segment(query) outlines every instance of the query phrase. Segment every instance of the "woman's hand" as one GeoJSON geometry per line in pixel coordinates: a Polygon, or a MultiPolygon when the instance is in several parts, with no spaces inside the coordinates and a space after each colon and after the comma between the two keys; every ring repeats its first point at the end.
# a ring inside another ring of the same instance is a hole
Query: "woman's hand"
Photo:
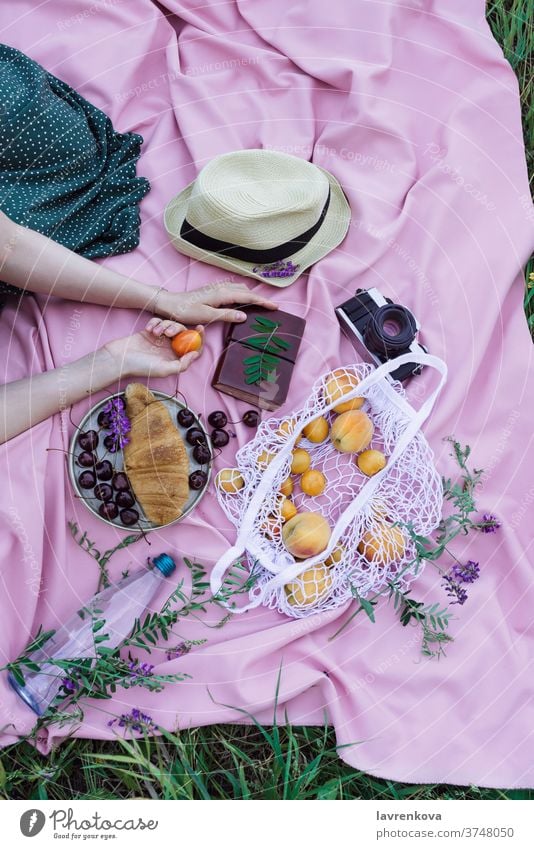
{"type": "Polygon", "coordinates": [[[217,321],[240,322],[246,320],[246,314],[230,305],[255,305],[270,309],[277,309],[277,303],[256,293],[243,284],[235,283],[219,283],[205,286],[187,293],[174,293],[163,291],[157,299],[157,314],[167,316],[186,325],[190,325],[198,323],[207,324],[217,321]]]}
{"type": "MultiPolygon", "coordinates": [[[[154,318],[149,321],[145,329],[141,332],[109,342],[103,348],[112,359],[118,371],[119,377],[136,376],[156,377],[160,378],[178,374],[188,368],[194,360],[200,356],[200,351],[189,353],[179,359],[172,349],[170,339],[184,329],[182,325],[173,321],[164,321],[154,318]]],[[[204,328],[200,325],[195,328],[202,334],[204,328]]]]}

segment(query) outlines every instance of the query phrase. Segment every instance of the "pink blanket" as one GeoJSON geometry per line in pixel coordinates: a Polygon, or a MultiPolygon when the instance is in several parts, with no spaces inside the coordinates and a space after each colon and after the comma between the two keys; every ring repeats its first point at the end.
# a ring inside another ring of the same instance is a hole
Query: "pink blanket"
{"type": "MultiPolygon", "coordinates": [[[[402,628],[386,603],[379,609],[375,625],[360,615],[338,640],[327,641],[347,613],[343,610],[297,622],[263,609],[233,619],[219,630],[188,619],[181,628],[184,639],[209,638],[185,657],[168,662],[158,656],[158,673],[189,672],[193,679],[151,695],[138,688],[89,706],[78,735],[110,739],[109,716],[139,705],[159,723],[173,729],[239,720],[238,712],[220,705],[241,706],[268,724],[281,663],[279,718],[298,724],[332,723],[343,758],[359,769],[398,780],[514,787],[534,786],[533,624],[534,594],[531,582],[533,351],[522,309],[521,269],[534,243],[534,211],[529,198],[516,80],[484,21],[484,0],[393,0],[387,3],[362,0],[235,0],[225,3],[135,0],[58,0],[41,4],[20,0],[0,9],[0,38],[28,53],[109,114],[118,130],[136,130],[146,138],[138,170],[154,187],[142,204],[141,245],[135,252],[109,261],[109,266],[157,285],[185,291],[225,276],[215,268],[190,263],[169,245],[161,221],[164,206],[213,155],[239,148],[270,147],[307,158],[332,171],[341,182],[353,208],[352,224],[345,243],[279,296],[280,306],[305,316],[308,323],[287,409],[300,405],[316,375],[355,358],[350,344],[342,338],[332,308],[360,287],[374,286],[412,309],[422,322],[424,344],[448,363],[450,379],[425,430],[443,474],[455,471],[442,437],[452,434],[471,445],[476,464],[487,471],[477,499],[505,523],[499,535],[474,534],[454,547],[458,557],[480,561],[482,575],[451,628],[455,639],[440,663],[420,659],[417,631],[402,628]]],[[[2,466],[0,555],[3,599],[0,626],[3,661],[15,658],[39,624],[55,625],[95,591],[97,564],[73,542],[66,523],[73,518],[103,550],[123,537],[96,520],[73,498],[62,453],[46,449],[67,446],[70,431],[56,416],[0,449],[2,466]]],[[[0,316],[0,343],[5,381],[62,365],[141,324],[143,316],[124,311],[27,298],[18,313],[8,307],[0,316]]],[[[234,533],[211,492],[186,522],[151,536],[151,551],[193,556],[210,567],[231,542],[234,533]]],[[[209,388],[222,337],[220,325],[208,330],[206,352],[179,383],[194,409],[204,412],[223,407],[236,420],[245,408],[209,388]]],[[[1,678],[0,715],[5,744],[30,731],[35,719],[1,678]]],[[[144,564],[149,548],[143,541],[111,559],[112,575],[144,564]]],[[[438,574],[429,566],[416,588],[421,599],[441,597],[438,574]]],[[[60,729],[41,735],[40,746],[45,753],[65,735],[60,729]]],[[[233,439],[216,465],[231,465],[236,443],[233,439]]],[[[410,391],[423,394],[430,388],[423,375],[410,391]]],[[[77,421],[89,405],[82,402],[72,413],[77,421]]],[[[247,439],[245,428],[237,427],[239,443],[247,439]]]]}

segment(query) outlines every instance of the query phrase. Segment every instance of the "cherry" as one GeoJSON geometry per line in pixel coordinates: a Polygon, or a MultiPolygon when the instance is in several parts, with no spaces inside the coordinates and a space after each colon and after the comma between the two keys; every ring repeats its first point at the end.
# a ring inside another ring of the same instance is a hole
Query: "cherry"
{"type": "Polygon", "coordinates": [[[182,426],[187,428],[192,426],[194,424],[195,418],[194,414],[188,408],[184,408],[178,412],[177,417],[178,423],[182,426]]]}
{"type": "Polygon", "coordinates": [[[137,523],[139,519],[139,514],[137,510],[131,509],[123,509],[120,513],[120,517],[121,521],[124,525],[129,526],[133,525],[137,523]]]}
{"type": "Polygon", "coordinates": [[[214,428],[218,429],[223,428],[227,425],[228,421],[226,414],[222,411],[218,410],[211,413],[208,417],[208,423],[214,428]]]}
{"type": "Polygon", "coordinates": [[[102,501],[107,502],[111,500],[113,496],[113,492],[112,488],[109,484],[105,483],[101,483],[95,486],[94,491],[95,497],[102,501]]]}
{"type": "Polygon", "coordinates": [[[200,428],[196,427],[192,427],[187,431],[186,435],[186,439],[189,444],[195,446],[205,443],[205,434],[200,428]]]}
{"type": "Polygon", "coordinates": [[[113,466],[109,460],[100,460],[95,466],[95,471],[99,479],[105,481],[111,480],[113,473],[113,466]]]}
{"type": "Polygon", "coordinates": [[[77,460],[78,464],[83,467],[91,467],[95,465],[96,459],[95,455],[92,452],[84,451],[78,455],[77,460]]]}
{"type": "Polygon", "coordinates": [[[107,501],[100,504],[99,509],[99,514],[104,518],[110,520],[114,520],[118,515],[118,509],[116,505],[111,501],[107,501]]]}
{"type": "Polygon", "coordinates": [[[78,443],[84,451],[93,451],[97,447],[99,440],[98,433],[94,430],[89,430],[85,432],[81,432],[78,436],[78,443]]]}
{"type": "Polygon", "coordinates": [[[207,474],[200,470],[196,470],[190,474],[189,479],[189,485],[191,489],[196,490],[200,490],[206,484],[207,480],[207,474]]]}
{"type": "Polygon", "coordinates": [[[199,443],[194,447],[193,452],[193,456],[196,461],[200,464],[208,463],[211,459],[211,453],[208,447],[205,443],[199,443]]]}
{"type": "Polygon", "coordinates": [[[257,410],[252,409],[245,412],[242,417],[242,421],[247,427],[254,428],[258,426],[260,420],[260,416],[257,410]]]}
{"type": "Polygon", "coordinates": [[[97,422],[99,426],[105,429],[109,429],[111,421],[109,413],[101,411],[97,418],[97,422]]]}
{"type": "Polygon", "coordinates": [[[229,441],[229,435],[226,430],[218,428],[213,430],[211,434],[211,441],[214,447],[221,448],[227,445],[229,441]]]}
{"type": "Polygon", "coordinates": [[[124,472],[116,472],[113,477],[112,484],[115,490],[120,491],[126,491],[130,489],[130,485],[129,480],[127,476],[124,472]]]}
{"type": "Polygon", "coordinates": [[[116,436],[112,434],[109,434],[104,438],[103,443],[106,449],[112,453],[116,452],[117,448],[117,440],[116,436]]]}
{"type": "Polygon", "coordinates": [[[130,492],[126,491],[119,491],[115,499],[115,502],[118,507],[122,509],[127,509],[131,507],[135,504],[135,500],[130,492]]]}
{"type": "Polygon", "coordinates": [[[93,471],[86,470],[79,475],[78,480],[80,487],[84,489],[92,489],[96,483],[96,479],[95,475],[93,471]]]}

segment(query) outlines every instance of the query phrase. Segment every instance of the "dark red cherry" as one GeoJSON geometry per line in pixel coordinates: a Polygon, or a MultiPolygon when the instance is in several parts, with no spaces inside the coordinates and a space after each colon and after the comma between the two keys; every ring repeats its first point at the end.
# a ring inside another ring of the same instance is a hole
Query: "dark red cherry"
{"type": "Polygon", "coordinates": [[[258,426],[260,420],[260,416],[257,410],[252,409],[245,412],[242,417],[242,421],[247,427],[254,428],[258,426]]]}
{"type": "Polygon", "coordinates": [[[212,427],[217,429],[224,428],[228,421],[226,414],[222,411],[218,410],[211,413],[208,417],[208,422],[212,427]]]}
{"type": "Polygon", "coordinates": [[[196,461],[200,464],[208,463],[211,459],[211,453],[208,447],[205,443],[201,443],[196,445],[193,450],[193,456],[196,461]]]}
{"type": "Polygon", "coordinates": [[[135,524],[139,521],[139,514],[136,510],[132,509],[123,509],[120,513],[120,518],[122,523],[126,526],[131,526],[135,524]]]}
{"type": "Polygon", "coordinates": [[[94,491],[95,497],[102,501],[106,502],[111,500],[113,496],[113,492],[112,488],[109,484],[105,483],[101,483],[95,486],[94,491]]]}
{"type": "Polygon", "coordinates": [[[195,417],[191,410],[184,408],[179,411],[177,415],[177,419],[179,424],[183,427],[190,428],[194,423],[195,417]]]}
{"type": "Polygon", "coordinates": [[[192,427],[187,431],[186,435],[186,439],[189,444],[195,446],[199,445],[199,443],[205,443],[205,434],[201,429],[196,427],[192,427]]]}
{"type": "Polygon", "coordinates": [[[120,491],[125,491],[130,489],[130,485],[129,480],[127,476],[124,472],[116,472],[113,477],[112,484],[115,490],[120,491]]]}
{"type": "Polygon", "coordinates": [[[189,485],[191,489],[196,490],[200,490],[206,484],[207,480],[207,474],[200,470],[196,470],[190,474],[189,479],[189,485]]]}
{"type": "Polygon", "coordinates": [[[95,471],[99,480],[107,481],[112,479],[113,473],[113,466],[109,460],[103,460],[98,462],[95,466],[95,471]]]}
{"type": "Polygon", "coordinates": [[[127,491],[121,491],[116,494],[115,502],[119,508],[124,509],[132,508],[135,503],[135,500],[131,493],[127,491]]]}
{"type": "Polygon", "coordinates": [[[117,440],[116,436],[112,434],[109,434],[104,438],[103,443],[105,448],[112,453],[115,453],[117,449],[117,440]]]}
{"type": "Polygon", "coordinates": [[[101,411],[97,418],[97,422],[100,427],[107,429],[110,427],[111,419],[109,413],[101,411]]]}
{"type": "Polygon", "coordinates": [[[96,479],[95,475],[92,471],[86,470],[79,475],[78,480],[80,487],[84,489],[92,489],[96,483],[96,479]]]}
{"type": "Polygon", "coordinates": [[[99,514],[104,518],[109,520],[113,520],[117,518],[119,511],[117,506],[111,501],[107,501],[100,504],[99,509],[99,514]]]}
{"type": "Polygon", "coordinates": [[[217,428],[211,432],[211,441],[214,447],[221,448],[227,445],[229,441],[229,435],[226,430],[217,428]]]}
{"type": "Polygon", "coordinates": [[[81,432],[78,436],[78,443],[81,448],[85,451],[94,451],[98,444],[99,440],[98,433],[94,430],[87,430],[89,431],[81,432]]]}
{"type": "Polygon", "coordinates": [[[96,459],[95,455],[92,452],[84,451],[79,454],[77,458],[77,462],[80,466],[85,467],[91,467],[95,465],[96,459]]]}

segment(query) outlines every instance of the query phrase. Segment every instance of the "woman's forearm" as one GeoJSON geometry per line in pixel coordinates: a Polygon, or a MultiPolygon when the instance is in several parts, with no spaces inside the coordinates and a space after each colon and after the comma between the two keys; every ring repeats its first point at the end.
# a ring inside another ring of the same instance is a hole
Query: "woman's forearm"
{"type": "Polygon", "coordinates": [[[117,307],[155,310],[158,289],[131,278],[126,277],[84,258],[41,234],[17,224],[0,212],[0,280],[31,292],[46,294],[77,301],[117,307]]]}
{"type": "Polygon", "coordinates": [[[102,389],[117,381],[120,375],[120,370],[114,358],[103,348],[64,367],[13,382],[0,387],[0,443],[3,443],[54,414],[89,395],[102,389]]]}

